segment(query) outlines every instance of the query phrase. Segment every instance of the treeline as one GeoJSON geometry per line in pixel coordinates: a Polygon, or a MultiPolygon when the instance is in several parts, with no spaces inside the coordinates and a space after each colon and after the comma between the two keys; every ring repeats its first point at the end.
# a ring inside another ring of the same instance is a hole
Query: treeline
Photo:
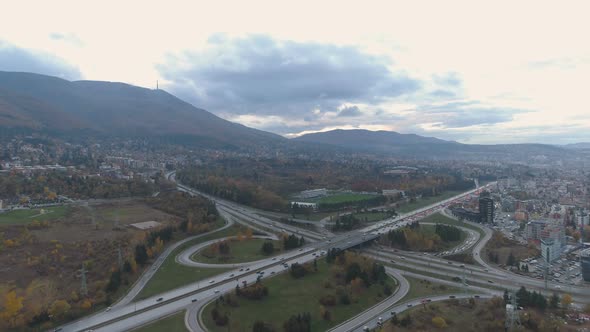
{"type": "Polygon", "coordinates": [[[146,198],[146,202],[152,207],[173,215],[179,216],[184,218],[196,220],[202,220],[208,222],[214,222],[219,215],[214,202],[202,196],[192,196],[183,192],[166,192],[154,197],[146,198]]]}
{"type": "Polygon", "coordinates": [[[454,226],[450,225],[441,224],[437,223],[435,226],[435,233],[443,240],[441,241],[450,242],[457,241],[461,240],[462,232],[460,229],[454,226]]]}
{"type": "Polygon", "coordinates": [[[294,234],[287,235],[286,233],[281,233],[281,237],[283,244],[283,248],[286,250],[294,249],[300,247],[305,244],[305,240],[303,236],[298,237],[294,234]]]}
{"type": "Polygon", "coordinates": [[[423,231],[419,222],[415,222],[403,228],[389,231],[386,235],[382,237],[386,243],[392,247],[404,250],[423,251],[436,251],[440,250],[445,242],[450,242],[459,240],[461,237],[461,230],[453,226],[436,224],[435,229],[435,233],[433,234],[423,231]]]}
{"type": "Polygon", "coordinates": [[[362,226],[363,222],[362,220],[356,217],[352,214],[347,214],[349,215],[343,215],[338,217],[335,222],[331,229],[334,231],[347,231],[352,230],[361,226],[362,226]]]}
{"type": "Polygon", "coordinates": [[[56,171],[33,177],[30,178],[20,174],[13,174],[6,176],[0,176],[0,199],[13,200],[23,196],[29,197],[32,199],[44,199],[50,196],[56,197],[55,194],[64,195],[68,197],[77,199],[94,198],[114,198],[136,196],[149,196],[157,190],[157,184],[141,179],[133,179],[129,180],[100,177],[90,177],[56,171]]]}
{"type": "Polygon", "coordinates": [[[288,202],[276,194],[251,181],[243,179],[236,179],[227,177],[212,175],[207,175],[196,171],[184,170],[177,173],[177,178],[180,182],[212,195],[233,201],[242,204],[266,210],[284,211],[288,211],[288,202]]]}

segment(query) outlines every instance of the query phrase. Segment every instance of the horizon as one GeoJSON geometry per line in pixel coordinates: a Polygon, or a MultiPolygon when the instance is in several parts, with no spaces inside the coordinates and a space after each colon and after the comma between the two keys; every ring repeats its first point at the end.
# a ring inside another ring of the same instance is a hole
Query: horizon
{"type": "Polygon", "coordinates": [[[517,5],[503,1],[483,8],[470,2],[428,3],[429,11],[425,12],[421,3],[396,5],[380,1],[369,7],[326,2],[320,5],[305,2],[288,8],[264,1],[234,6],[236,10],[228,13],[225,4],[209,4],[205,7],[179,2],[163,7],[142,3],[143,15],[132,16],[137,4],[108,2],[88,6],[64,1],[32,5],[40,10],[30,13],[31,4],[26,2],[8,5],[14,14],[0,22],[0,70],[33,72],[77,80],[117,81],[138,86],[161,88],[196,106],[227,120],[287,137],[336,129],[388,130],[475,144],[535,143],[564,144],[590,141],[590,119],[586,113],[590,105],[583,90],[590,75],[590,47],[584,43],[583,31],[590,30],[589,24],[583,17],[587,3],[575,2],[566,7],[524,2],[517,5]],[[326,27],[326,20],[338,8],[334,27],[326,27]],[[204,7],[208,13],[192,21],[192,14],[201,12],[204,7]],[[110,20],[107,26],[96,20],[108,15],[110,20]],[[528,14],[532,5],[536,9],[534,17],[528,14]],[[134,16],[134,25],[129,27],[128,19],[134,16]],[[31,20],[19,20],[26,14],[31,20]],[[306,17],[304,26],[298,18],[306,17]]]}

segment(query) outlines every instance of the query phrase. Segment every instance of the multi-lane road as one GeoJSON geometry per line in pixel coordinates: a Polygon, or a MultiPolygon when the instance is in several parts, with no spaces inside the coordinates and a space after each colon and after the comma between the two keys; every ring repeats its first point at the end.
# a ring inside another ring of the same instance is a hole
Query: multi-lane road
{"type": "MultiPolygon", "coordinates": [[[[478,188],[438,203],[376,223],[368,227],[335,236],[325,230],[314,231],[280,223],[261,215],[256,210],[228,201],[213,197],[178,183],[178,189],[189,193],[202,195],[214,200],[219,211],[228,222],[227,227],[233,222],[244,222],[263,232],[291,232],[304,236],[309,243],[301,249],[285,253],[275,257],[249,263],[224,274],[186,285],[140,301],[131,302],[159,267],[164,260],[179,244],[170,247],[161,255],[152,267],[148,269],[128,294],[108,311],[100,312],[63,326],[63,331],[81,331],[91,329],[99,331],[127,331],[182,310],[187,310],[185,322],[192,332],[201,330],[196,318],[199,311],[205,303],[223,293],[235,289],[235,285],[244,281],[250,283],[255,281],[260,271],[264,271],[263,278],[271,277],[286,270],[283,264],[301,263],[311,261],[330,248],[337,247],[343,249],[358,246],[392,229],[396,229],[414,221],[442,210],[450,204],[482,189],[478,188]]],[[[383,302],[352,318],[342,325],[342,330],[354,330],[365,324],[369,324],[400,300],[407,291],[407,283],[397,270],[388,267],[388,273],[397,277],[400,283],[397,292],[383,302]]],[[[440,262],[440,258],[429,257],[425,260],[420,258],[406,258],[405,266],[419,269],[435,275],[441,275],[442,270],[459,276],[459,272],[440,262]],[[424,266],[426,260],[428,267],[424,266]]],[[[468,278],[472,281],[506,277],[495,271],[484,271],[472,271],[473,275],[468,278]]],[[[391,260],[389,253],[379,253],[369,252],[368,255],[384,260],[391,260]]],[[[480,250],[486,242],[485,237],[475,245],[480,250]]],[[[182,262],[192,253],[185,250],[182,262]]],[[[168,177],[174,181],[174,173],[168,173],[168,177]]],[[[402,270],[402,274],[413,273],[402,270]]],[[[192,250],[199,250],[198,246],[192,250]]],[[[437,279],[431,276],[427,278],[437,279]]]]}

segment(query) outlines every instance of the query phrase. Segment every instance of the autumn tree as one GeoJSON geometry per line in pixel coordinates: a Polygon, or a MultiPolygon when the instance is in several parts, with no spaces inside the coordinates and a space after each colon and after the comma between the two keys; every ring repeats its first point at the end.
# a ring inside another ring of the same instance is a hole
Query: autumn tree
{"type": "Polygon", "coordinates": [[[445,319],[439,316],[435,316],[437,317],[432,318],[432,322],[438,329],[447,327],[447,323],[446,323],[445,319]]]}
{"type": "Polygon", "coordinates": [[[4,310],[0,314],[0,318],[5,321],[12,325],[14,325],[17,318],[20,312],[23,307],[23,302],[24,298],[17,295],[15,289],[5,294],[4,299],[4,310]]]}
{"type": "Polygon", "coordinates": [[[562,297],[561,302],[563,306],[564,311],[565,310],[569,309],[569,306],[572,304],[573,300],[571,295],[569,294],[564,294],[562,297]]]}
{"type": "Polygon", "coordinates": [[[71,307],[69,303],[65,300],[57,300],[53,302],[49,308],[48,313],[53,316],[57,318],[61,318],[69,311],[71,307]]]}

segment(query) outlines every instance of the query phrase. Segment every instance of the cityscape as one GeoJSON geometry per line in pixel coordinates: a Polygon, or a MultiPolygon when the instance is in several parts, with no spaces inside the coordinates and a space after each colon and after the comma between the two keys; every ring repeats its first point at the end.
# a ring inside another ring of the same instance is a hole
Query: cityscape
{"type": "Polygon", "coordinates": [[[166,4],[132,2],[77,3],[61,0],[48,4],[7,4],[9,14],[0,24],[0,331],[272,332],[359,331],[590,331],[590,136],[585,91],[590,65],[590,49],[581,33],[589,30],[584,1],[567,7],[533,2],[488,4],[471,2],[414,4],[393,1],[351,5],[333,2],[285,4],[257,0],[247,4],[172,1],[166,4]]]}

